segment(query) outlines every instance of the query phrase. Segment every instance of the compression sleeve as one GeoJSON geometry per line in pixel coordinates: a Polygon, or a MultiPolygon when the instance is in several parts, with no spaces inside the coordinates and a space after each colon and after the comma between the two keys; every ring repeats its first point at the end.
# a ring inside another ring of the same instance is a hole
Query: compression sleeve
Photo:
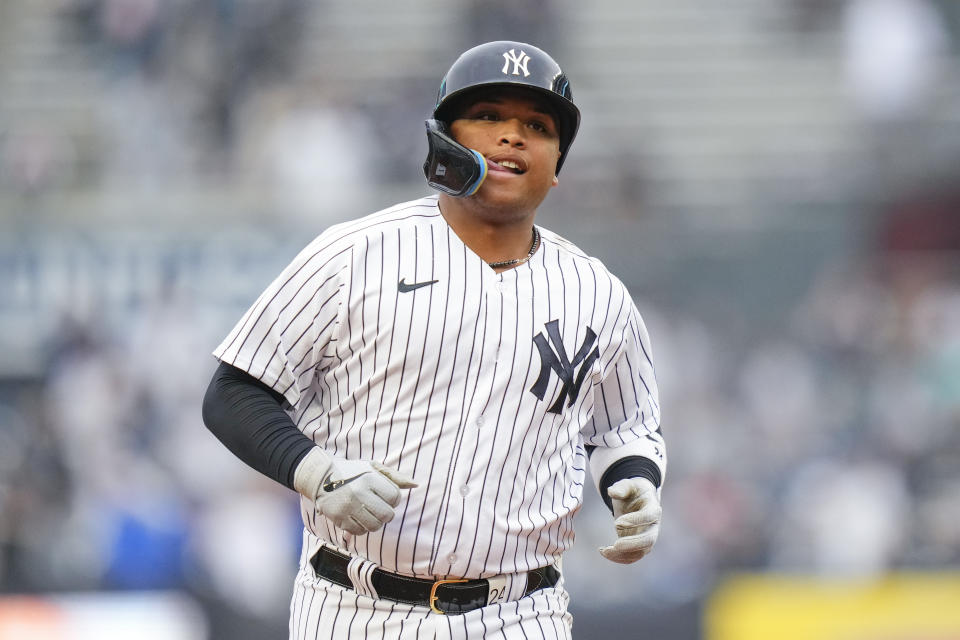
{"type": "Polygon", "coordinates": [[[292,489],[295,471],[301,459],[316,445],[300,431],[282,407],[284,400],[282,396],[245,372],[222,362],[215,372],[204,397],[202,412],[204,422],[209,430],[237,457],[255,470],[292,489]]]}

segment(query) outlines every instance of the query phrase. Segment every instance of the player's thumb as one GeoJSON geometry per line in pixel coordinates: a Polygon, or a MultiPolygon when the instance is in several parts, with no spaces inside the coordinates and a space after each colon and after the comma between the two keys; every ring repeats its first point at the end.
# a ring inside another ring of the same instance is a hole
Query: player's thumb
{"type": "Polygon", "coordinates": [[[620,480],[607,488],[607,494],[611,499],[622,500],[627,500],[633,496],[639,490],[636,483],[630,478],[620,480]]]}
{"type": "Polygon", "coordinates": [[[413,478],[408,476],[400,471],[386,466],[375,461],[371,463],[374,469],[389,479],[401,489],[408,489],[417,487],[418,483],[413,478]]]}

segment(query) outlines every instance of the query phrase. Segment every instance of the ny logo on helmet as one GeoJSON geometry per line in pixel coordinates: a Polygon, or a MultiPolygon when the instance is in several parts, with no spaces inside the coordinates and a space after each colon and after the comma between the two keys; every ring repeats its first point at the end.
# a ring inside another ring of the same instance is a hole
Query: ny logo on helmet
{"type": "Polygon", "coordinates": [[[541,358],[541,370],[537,380],[529,390],[540,400],[544,399],[552,371],[562,382],[560,393],[547,412],[558,414],[562,413],[565,399],[568,406],[572,406],[579,395],[586,376],[599,355],[599,348],[594,346],[597,340],[597,334],[588,326],[583,342],[572,358],[568,356],[562,342],[558,320],[553,320],[545,324],[549,340],[540,331],[533,340],[541,358]],[[576,371],[579,365],[581,370],[576,371]]]}
{"type": "Polygon", "coordinates": [[[505,74],[520,75],[521,70],[525,78],[531,75],[526,67],[531,57],[522,50],[518,56],[513,48],[502,54],[505,60],[504,65],[501,72],[505,74]],[[508,72],[511,62],[513,66],[512,72],[508,72]]]}

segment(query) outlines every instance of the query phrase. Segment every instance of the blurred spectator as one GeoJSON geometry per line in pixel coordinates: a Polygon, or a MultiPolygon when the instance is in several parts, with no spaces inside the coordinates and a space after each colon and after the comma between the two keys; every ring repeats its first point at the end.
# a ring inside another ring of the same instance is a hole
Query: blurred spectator
{"type": "Polygon", "coordinates": [[[927,0],[849,0],[844,20],[847,73],[855,101],[867,118],[876,121],[902,120],[917,117],[928,105],[942,70],[942,59],[948,43],[946,29],[935,6],[927,0]]]}
{"type": "Polygon", "coordinates": [[[300,522],[296,501],[278,489],[263,484],[259,488],[233,492],[209,503],[193,524],[193,552],[213,592],[235,609],[265,619],[284,609],[290,598],[290,583],[294,576],[298,539],[293,539],[300,522]],[[288,541],[288,544],[264,544],[268,541],[288,541]],[[234,533],[224,538],[224,531],[234,533]]]}
{"type": "Polygon", "coordinates": [[[197,168],[195,143],[190,138],[191,129],[187,117],[190,107],[182,101],[171,98],[161,84],[141,75],[136,75],[106,88],[99,112],[103,159],[101,169],[104,186],[110,189],[164,188],[173,179],[189,168],[197,168]]]}
{"type": "Polygon", "coordinates": [[[177,70],[186,69],[196,83],[193,88],[197,93],[197,115],[216,145],[230,152],[238,134],[237,114],[257,90],[274,87],[279,79],[288,77],[292,72],[307,3],[302,0],[281,0],[266,3],[248,0],[222,0],[215,3],[192,3],[182,15],[180,24],[183,36],[177,51],[171,51],[171,80],[176,81],[177,70]],[[192,60],[182,55],[189,52],[192,60]]]}
{"type": "Polygon", "coordinates": [[[396,78],[385,81],[365,92],[359,105],[352,107],[370,129],[368,135],[374,151],[368,154],[368,176],[379,183],[402,184],[418,179],[422,174],[422,166],[427,150],[426,138],[421,124],[432,111],[437,88],[435,80],[396,78]]]}
{"type": "Polygon", "coordinates": [[[943,276],[957,275],[946,272],[956,266],[955,253],[960,250],[960,217],[957,213],[960,208],[960,187],[957,183],[956,168],[942,184],[918,185],[896,199],[892,204],[882,223],[879,241],[882,249],[895,261],[897,256],[916,259],[926,255],[928,265],[935,260],[940,266],[939,270],[943,276]]]}
{"type": "Polygon", "coordinates": [[[375,184],[378,150],[380,145],[363,113],[354,108],[342,108],[335,101],[315,90],[272,91],[262,100],[252,103],[240,125],[243,155],[243,171],[255,183],[272,193],[283,209],[319,222],[343,219],[345,206],[355,207],[356,194],[366,192],[375,184]]]}
{"type": "Polygon", "coordinates": [[[893,568],[911,533],[913,518],[907,487],[901,472],[894,467],[876,462],[826,458],[812,461],[803,466],[788,485],[783,517],[777,519],[779,526],[774,539],[772,568],[790,571],[814,571],[825,575],[869,577],[877,576],[893,568]]]}
{"type": "Polygon", "coordinates": [[[156,52],[161,35],[162,24],[160,0],[101,0],[99,20],[101,31],[106,42],[110,44],[117,58],[118,66],[130,65],[134,67],[146,67],[152,60],[156,52]]]}
{"type": "Polygon", "coordinates": [[[14,394],[12,405],[0,398],[0,591],[48,589],[52,587],[77,586],[88,583],[87,576],[71,582],[55,565],[55,554],[50,554],[47,545],[52,544],[61,531],[69,509],[71,476],[64,462],[61,444],[48,428],[34,399],[24,392],[14,394]]]}
{"type": "Polygon", "coordinates": [[[57,126],[35,124],[15,127],[4,136],[0,136],[0,187],[10,188],[14,192],[26,195],[37,195],[52,189],[64,188],[72,185],[77,157],[76,151],[71,141],[57,126]]]}

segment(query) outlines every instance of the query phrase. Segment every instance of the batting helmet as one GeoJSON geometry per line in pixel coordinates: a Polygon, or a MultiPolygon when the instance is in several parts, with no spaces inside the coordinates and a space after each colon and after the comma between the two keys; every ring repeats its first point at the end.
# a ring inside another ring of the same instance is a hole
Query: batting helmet
{"type": "Polygon", "coordinates": [[[561,155],[556,168],[558,173],[580,124],[580,112],[573,102],[569,80],[555,61],[546,52],[530,44],[512,41],[495,41],[476,46],[463,53],[448,70],[440,86],[433,117],[449,126],[458,106],[468,102],[471,95],[480,90],[496,87],[522,87],[542,96],[556,110],[561,155]]]}

